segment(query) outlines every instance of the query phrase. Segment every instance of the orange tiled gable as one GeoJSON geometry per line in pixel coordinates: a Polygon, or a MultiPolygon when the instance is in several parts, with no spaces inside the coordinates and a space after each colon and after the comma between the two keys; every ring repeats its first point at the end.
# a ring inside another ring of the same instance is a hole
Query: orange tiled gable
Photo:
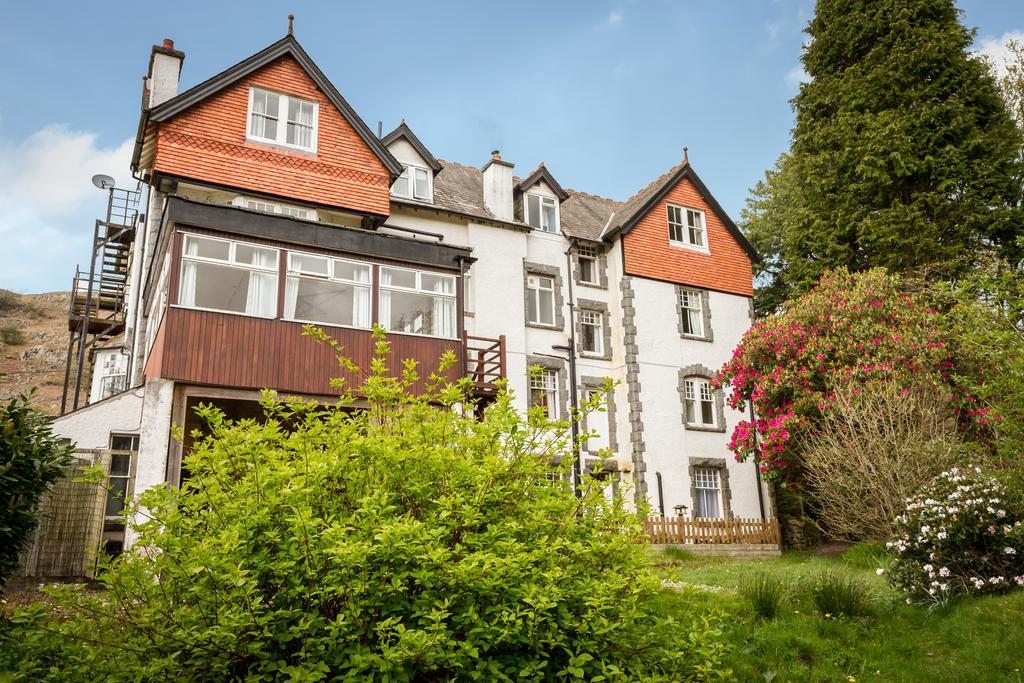
{"type": "Polygon", "coordinates": [[[385,216],[389,214],[389,173],[380,160],[293,57],[285,55],[162,123],[157,134],[154,168],[156,172],[272,195],[385,216]],[[246,139],[249,89],[252,85],[319,102],[317,155],[251,142],[246,139]]]}
{"type": "Polygon", "coordinates": [[[753,295],[751,258],[723,222],[720,216],[701,195],[697,188],[689,178],[683,177],[666,195],[646,212],[623,237],[625,273],[747,296],[753,295]],[[669,244],[667,209],[669,203],[704,210],[710,254],[683,247],[669,244]]]}

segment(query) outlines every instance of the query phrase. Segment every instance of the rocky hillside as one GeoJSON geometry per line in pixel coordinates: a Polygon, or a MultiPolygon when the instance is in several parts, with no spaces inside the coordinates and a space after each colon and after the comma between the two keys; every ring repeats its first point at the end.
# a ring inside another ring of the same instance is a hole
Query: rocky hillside
{"type": "Polygon", "coordinates": [[[61,292],[31,295],[20,295],[0,288],[0,400],[7,400],[12,396],[35,387],[37,392],[34,404],[51,414],[59,413],[68,338],[67,319],[69,293],[61,292]]]}

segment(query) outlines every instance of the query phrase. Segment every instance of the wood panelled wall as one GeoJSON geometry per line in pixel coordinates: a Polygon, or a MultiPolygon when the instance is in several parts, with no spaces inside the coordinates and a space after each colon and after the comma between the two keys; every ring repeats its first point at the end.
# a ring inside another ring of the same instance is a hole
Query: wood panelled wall
{"type": "MultiPolygon", "coordinates": [[[[342,376],[350,386],[357,387],[362,379],[340,369],[333,349],[301,335],[303,324],[230,314],[168,307],[162,324],[161,377],[194,384],[257,389],[267,388],[289,393],[332,395],[339,393],[330,383],[331,378],[342,376]]],[[[424,377],[437,370],[440,357],[448,349],[460,355],[459,341],[394,334],[387,336],[392,348],[388,366],[395,375],[401,372],[403,359],[413,359],[419,362],[419,374],[424,377]]],[[[368,368],[375,347],[370,331],[324,327],[325,331],[343,346],[345,354],[363,368],[368,368]]],[[[457,363],[446,373],[451,380],[457,379],[459,367],[457,363]]],[[[423,379],[413,389],[418,392],[425,388],[423,379]]]]}

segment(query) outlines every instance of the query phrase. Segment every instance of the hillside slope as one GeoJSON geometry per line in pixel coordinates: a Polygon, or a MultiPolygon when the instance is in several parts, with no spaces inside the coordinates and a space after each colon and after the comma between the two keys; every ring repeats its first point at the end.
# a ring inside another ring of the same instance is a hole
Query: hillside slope
{"type": "Polygon", "coordinates": [[[21,295],[0,289],[0,400],[4,400],[34,387],[38,389],[34,403],[45,412],[55,415],[59,413],[68,338],[67,321],[69,293],[62,292],[28,295],[21,295]]]}

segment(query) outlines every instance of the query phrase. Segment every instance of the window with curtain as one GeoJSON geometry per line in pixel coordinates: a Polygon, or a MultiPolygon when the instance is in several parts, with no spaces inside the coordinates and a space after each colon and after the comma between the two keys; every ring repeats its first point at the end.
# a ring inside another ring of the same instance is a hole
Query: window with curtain
{"type": "Polygon", "coordinates": [[[694,518],[721,518],[721,494],[720,473],[718,469],[710,468],[695,468],[693,472],[695,493],[693,513],[694,518]]]}
{"type": "Polygon", "coordinates": [[[576,248],[579,271],[579,281],[583,284],[599,284],[598,263],[598,255],[597,250],[593,247],[580,245],[576,248]]]}
{"type": "Polygon", "coordinates": [[[289,319],[304,322],[355,327],[367,329],[371,326],[371,266],[367,264],[331,258],[325,256],[290,252],[288,256],[288,272],[285,288],[285,307],[284,316],[289,319]]]}
{"type": "Polygon", "coordinates": [[[456,312],[456,277],[449,275],[388,267],[380,267],[379,318],[387,330],[421,335],[452,338],[457,335],[456,312]]]}
{"type": "Polygon", "coordinates": [[[390,193],[394,196],[409,198],[430,202],[432,201],[432,174],[428,169],[409,165],[405,165],[402,173],[396,180],[392,186],[390,193]]]}
{"type": "Polygon", "coordinates": [[[705,379],[690,378],[685,380],[684,386],[685,419],[687,424],[698,426],[712,427],[716,426],[714,393],[709,381],[705,379]]]}
{"type": "Polygon", "coordinates": [[[537,229],[553,233],[558,232],[559,227],[557,202],[554,198],[534,193],[527,193],[524,197],[525,209],[524,213],[528,224],[537,229]]]}
{"type": "Polygon", "coordinates": [[[702,293],[697,290],[681,289],[679,295],[682,333],[687,336],[704,337],[702,293]]]}
{"type": "Polygon", "coordinates": [[[261,317],[274,318],[277,313],[278,250],[271,248],[205,236],[186,235],[184,239],[178,304],[185,307],[244,314],[261,317]]]}
{"type": "Polygon", "coordinates": [[[251,88],[250,93],[248,137],[253,140],[286,146],[313,152],[316,148],[318,112],[318,103],[295,97],[258,88],[251,88]]]}

